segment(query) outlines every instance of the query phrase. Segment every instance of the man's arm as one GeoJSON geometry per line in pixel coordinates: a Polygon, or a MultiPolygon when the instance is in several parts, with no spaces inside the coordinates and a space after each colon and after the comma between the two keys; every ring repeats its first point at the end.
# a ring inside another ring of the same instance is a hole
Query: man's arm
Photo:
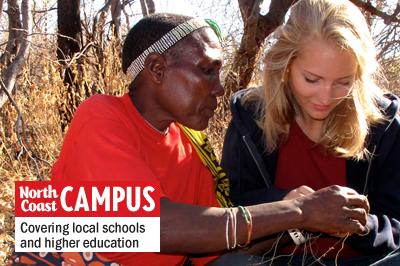
{"type": "MultiPolygon", "coordinates": [[[[317,191],[306,196],[294,199],[250,206],[248,208],[253,218],[252,240],[291,228],[299,228],[311,231],[318,231],[331,234],[338,233],[363,233],[369,206],[366,197],[358,194],[352,189],[336,186],[332,186],[317,191]]],[[[175,203],[165,198],[161,198],[161,252],[170,253],[208,253],[226,249],[226,210],[222,208],[195,206],[175,203]]],[[[247,236],[247,226],[240,212],[234,208],[237,213],[237,241],[242,244],[246,242],[247,236]]]]}

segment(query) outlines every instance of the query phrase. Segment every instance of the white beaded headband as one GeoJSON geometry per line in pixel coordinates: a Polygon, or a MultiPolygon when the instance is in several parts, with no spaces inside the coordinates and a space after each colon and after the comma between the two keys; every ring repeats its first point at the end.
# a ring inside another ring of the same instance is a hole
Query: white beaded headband
{"type": "Polygon", "coordinates": [[[161,54],[180,40],[194,31],[200,28],[205,27],[211,27],[205,20],[197,18],[193,18],[177,26],[164,35],[157,41],[150,46],[139,55],[130,65],[127,69],[127,74],[134,80],[139,73],[144,69],[144,63],[147,56],[152,53],[157,53],[161,54]]]}

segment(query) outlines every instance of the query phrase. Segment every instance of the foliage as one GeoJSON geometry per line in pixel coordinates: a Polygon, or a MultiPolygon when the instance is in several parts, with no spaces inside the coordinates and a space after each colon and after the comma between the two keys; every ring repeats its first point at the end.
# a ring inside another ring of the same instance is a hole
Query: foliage
{"type": "MultiPolygon", "coordinates": [[[[46,179],[50,176],[50,166],[55,162],[62,144],[63,136],[60,125],[59,107],[65,104],[65,93],[66,89],[60,74],[62,70],[61,66],[56,60],[56,42],[55,37],[47,37],[39,36],[33,42],[37,44],[46,44],[40,47],[35,46],[31,49],[30,56],[23,72],[18,78],[18,90],[13,96],[25,120],[25,139],[20,125],[18,132],[14,131],[17,114],[13,106],[8,103],[1,109],[0,118],[0,180],[2,184],[0,191],[0,265],[4,264],[6,255],[10,254],[14,239],[14,208],[13,203],[14,181],[21,180],[35,180],[40,176],[46,179]],[[21,147],[20,140],[29,148],[28,152],[21,147]]],[[[89,51],[85,58],[83,68],[84,75],[80,78],[79,82],[90,85],[91,93],[103,93],[115,95],[121,95],[126,89],[128,80],[120,70],[120,60],[118,56],[119,43],[111,39],[109,43],[104,49],[104,65],[98,65],[98,59],[93,51],[89,51]]]]}

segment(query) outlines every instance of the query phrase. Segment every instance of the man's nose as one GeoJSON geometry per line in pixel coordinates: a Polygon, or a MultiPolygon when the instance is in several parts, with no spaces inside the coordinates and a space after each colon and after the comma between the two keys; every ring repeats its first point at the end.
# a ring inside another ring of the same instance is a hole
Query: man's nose
{"type": "Polygon", "coordinates": [[[219,79],[218,80],[214,85],[211,92],[213,96],[219,97],[224,95],[225,91],[225,90],[221,83],[219,79]]]}

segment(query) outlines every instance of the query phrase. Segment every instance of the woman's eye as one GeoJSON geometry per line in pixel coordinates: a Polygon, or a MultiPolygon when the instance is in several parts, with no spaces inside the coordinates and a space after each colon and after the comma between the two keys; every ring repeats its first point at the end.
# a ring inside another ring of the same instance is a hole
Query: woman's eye
{"type": "Polygon", "coordinates": [[[306,82],[309,83],[315,83],[319,80],[317,79],[312,79],[305,77],[304,77],[306,82]]]}
{"type": "Polygon", "coordinates": [[[353,82],[352,80],[349,80],[345,81],[338,81],[336,84],[336,86],[341,88],[348,89],[352,87],[353,86],[353,82]]]}
{"type": "Polygon", "coordinates": [[[347,82],[339,82],[339,85],[344,86],[350,86],[353,84],[349,81],[345,81],[347,82]]]}

